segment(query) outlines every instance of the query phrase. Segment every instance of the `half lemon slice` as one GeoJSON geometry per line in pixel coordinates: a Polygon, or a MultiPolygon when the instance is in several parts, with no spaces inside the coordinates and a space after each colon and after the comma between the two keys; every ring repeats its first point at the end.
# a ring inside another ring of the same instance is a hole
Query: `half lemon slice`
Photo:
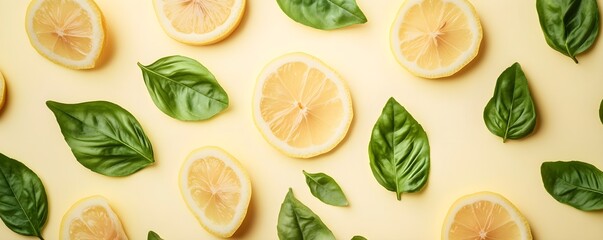
{"type": "Polygon", "coordinates": [[[445,219],[442,232],[442,240],[496,240],[500,239],[511,240],[531,240],[532,236],[528,222],[514,205],[504,197],[498,194],[490,192],[481,192],[469,195],[460,198],[452,205],[445,219]]]}
{"type": "Polygon", "coordinates": [[[59,239],[64,240],[99,239],[126,240],[128,239],[117,215],[111,208],[105,198],[100,196],[93,196],[78,201],[69,209],[62,219],[59,239]]]}
{"type": "Polygon", "coordinates": [[[268,64],[260,74],[257,80],[252,107],[254,120],[257,127],[267,141],[278,150],[289,156],[301,158],[309,158],[330,151],[345,137],[353,117],[353,111],[350,93],[344,82],[336,72],[315,57],[302,53],[292,53],[279,57],[268,64]]]}
{"type": "Polygon", "coordinates": [[[178,41],[189,44],[198,45],[204,45],[217,42],[229,36],[237,27],[241,20],[244,13],[246,0],[153,0],[155,11],[161,26],[170,37],[178,41]]]}
{"type": "Polygon", "coordinates": [[[93,0],[32,0],[27,10],[26,17],[26,29],[31,45],[43,56],[54,62],[67,67],[75,69],[89,69],[94,67],[101,53],[104,44],[105,34],[101,12],[93,0]]]}
{"type": "Polygon", "coordinates": [[[459,71],[477,56],[483,33],[479,18],[473,6],[466,0],[408,0],[403,3],[393,24],[390,36],[391,49],[398,62],[414,75],[427,78],[439,78],[449,76],[459,71]]]}

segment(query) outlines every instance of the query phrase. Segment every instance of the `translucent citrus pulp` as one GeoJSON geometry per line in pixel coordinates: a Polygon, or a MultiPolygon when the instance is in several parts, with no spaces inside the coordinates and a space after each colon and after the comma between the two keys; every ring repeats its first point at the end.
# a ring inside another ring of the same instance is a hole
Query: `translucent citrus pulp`
{"type": "Polygon", "coordinates": [[[189,44],[202,45],[214,43],[219,41],[230,35],[236,28],[241,20],[244,13],[246,0],[153,0],[156,14],[161,25],[164,30],[169,36],[178,41],[189,44]]]}
{"type": "Polygon", "coordinates": [[[6,90],[6,84],[3,76],[1,72],[0,74],[0,111],[3,108],[5,100],[6,90]]]}
{"type": "Polygon", "coordinates": [[[399,63],[414,75],[427,78],[437,78],[449,76],[457,72],[474,59],[478,53],[483,33],[479,19],[473,6],[466,0],[407,0],[401,7],[393,24],[390,37],[391,49],[399,63]]]}
{"type": "Polygon", "coordinates": [[[276,148],[288,156],[303,158],[309,158],[330,151],[345,137],[353,117],[352,101],[347,87],[337,73],[315,57],[302,53],[292,53],[280,57],[269,63],[259,75],[255,89],[252,109],[255,123],[257,127],[267,141],[276,148]]]}
{"type": "Polygon", "coordinates": [[[481,192],[465,196],[457,200],[451,207],[444,222],[442,234],[442,239],[447,240],[495,240],[499,239],[510,240],[532,240],[530,228],[527,221],[513,204],[501,195],[490,192],[481,192]]]}
{"type": "Polygon", "coordinates": [[[127,240],[128,238],[117,215],[111,208],[106,199],[100,196],[93,196],[81,200],[75,203],[67,212],[62,219],[60,231],[60,240],[68,240],[95,239],[102,240],[108,239],[115,240],[127,240]]]}
{"type": "Polygon", "coordinates": [[[101,53],[104,44],[105,34],[101,12],[95,3],[91,0],[32,0],[28,8],[26,16],[26,29],[31,45],[43,56],[54,62],[67,67],[75,69],[89,69],[94,67],[101,53]]]}
{"type": "Polygon", "coordinates": [[[235,158],[220,148],[212,147],[205,147],[192,151],[185,161],[181,169],[179,183],[181,192],[187,205],[203,227],[209,232],[217,236],[224,237],[231,237],[240,226],[246,215],[252,192],[250,179],[245,170],[235,158]]]}

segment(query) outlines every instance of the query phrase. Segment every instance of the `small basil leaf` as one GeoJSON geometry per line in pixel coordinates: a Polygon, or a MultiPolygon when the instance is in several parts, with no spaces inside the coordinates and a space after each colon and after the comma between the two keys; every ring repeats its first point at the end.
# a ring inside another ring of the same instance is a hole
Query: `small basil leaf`
{"type": "Polygon", "coordinates": [[[603,210],[603,172],[592,165],[587,163],[576,161],[568,162],[546,162],[541,165],[541,174],[543,183],[545,188],[550,195],[558,201],[584,211],[603,210]]]}
{"type": "Polygon", "coordinates": [[[486,105],[483,116],[486,125],[490,132],[502,138],[504,143],[507,139],[518,139],[526,136],[533,132],[536,122],[536,115],[535,106],[530,93],[527,80],[519,64],[515,62],[511,67],[507,68],[498,78],[493,96],[486,105]]]}
{"type": "Polygon", "coordinates": [[[345,195],[340,187],[335,180],[331,177],[323,173],[309,173],[303,170],[303,174],[305,175],[306,182],[312,194],[324,203],[335,206],[348,206],[349,204],[345,195]]]}
{"type": "Polygon", "coordinates": [[[599,114],[600,120],[603,124],[603,100],[600,104],[599,114]]]}
{"type": "Polygon", "coordinates": [[[372,133],[369,145],[369,150],[370,166],[374,176],[379,183],[388,190],[395,192],[399,201],[403,192],[415,192],[421,190],[426,183],[428,178],[430,166],[430,148],[427,135],[420,124],[414,119],[410,113],[393,98],[390,98],[383,109],[381,115],[375,124],[372,133]]]}
{"type": "Polygon", "coordinates": [[[42,240],[41,230],[47,220],[48,210],[48,205],[46,192],[42,182],[34,172],[22,163],[14,159],[8,157],[0,152],[0,217],[7,227],[16,233],[27,236],[36,236],[42,240]]]}
{"type": "Polygon", "coordinates": [[[318,29],[327,30],[337,29],[356,24],[367,23],[367,18],[366,17],[357,5],[355,0],[277,0],[277,2],[282,11],[293,20],[304,25],[318,29]]]}
{"type": "Polygon", "coordinates": [[[352,237],[352,239],[350,240],[366,240],[368,239],[362,236],[357,236],[359,235],[352,237]]]}
{"type": "Polygon", "coordinates": [[[147,240],[163,240],[158,234],[153,231],[149,231],[148,233],[147,240]]]}
{"type": "Polygon", "coordinates": [[[577,63],[576,55],[580,54],[590,48],[595,41],[599,32],[599,12],[597,0],[537,0],[536,3],[539,20],[542,29],[547,43],[550,47],[563,54],[570,57],[577,63]]]}
{"type": "Polygon", "coordinates": [[[219,84],[211,72],[196,60],[182,56],[170,56],[159,59],[151,65],[145,66],[139,63],[138,64],[142,71],[145,83],[148,91],[155,105],[163,112],[173,118],[185,121],[193,121],[209,119],[227,108],[229,104],[229,99],[226,92],[219,84]]]}
{"type": "Polygon", "coordinates": [[[126,176],[134,173],[149,165],[154,163],[152,146],[139,123],[129,112],[116,104],[104,101],[97,101],[72,104],[65,104],[52,101],[46,101],[47,106],[54,114],[65,139],[76,159],[87,168],[95,172],[108,176],[126,176]]]}
{"type": "Polygon", "coordinates": [[[326,240],[335,239],[334,235],[316,214],[306,206],[298,200],[297,200],[293,194],[292,189],[289,190],[281,206],[278,218],[277,231],[279,239],[284,240],[326,240]]]}

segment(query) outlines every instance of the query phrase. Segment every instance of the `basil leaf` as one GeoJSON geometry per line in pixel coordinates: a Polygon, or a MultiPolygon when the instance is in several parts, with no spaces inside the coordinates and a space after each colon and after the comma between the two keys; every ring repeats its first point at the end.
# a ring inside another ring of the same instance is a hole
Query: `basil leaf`
{"type": "Polygon", "coordinates": [[[587,163],[576,161],[568,162],[546,162],[541,165],[541,174],[543,183],[545,188],[550,195],[558,201],[584,211],[603,210],[603,172],[592,165],[587,163]]]}
{"type": "Polygon", "coordinates": [[[158,234],[153,231],[149,231],[148,233],[147,240],[163,240],[158,234]]]}
{"type": "Polygon", "coordinates": [[[600,105],[599,114],[600,120],[603,124],[603,100],[600,105]]]}
{"type": "Polygon", "coordinates": [[[375,124],[372,133],[369,145],[369,150],[370,166],[374,176],[379,183],[388,190],[396,192],[397,199],[400,200],[402,193],[409,192],[415,192],[421,190],[427,181],[430,167],[430,148],[427,135],[420,124],[414,119],[410,113],[393,98],[390,98],[383,109],[381,115],[375,124]]]}
{"type": "Polygon", "coordinates": [[[219,113],[228,107],[229,101],[227,94],[217,81],[210,71],[197,61],[188,57],[180,56],[170,56],[159,59],[151,65],[145,66],[139,63],[138,64],[142,71],[145,83],[148,91],[155,105],[163,112],[169,116],[176,119],[186,121],[195,121],[208,119],[219,113]]]}
{"type": "Polygon", "coordinates": [[[366,240],[368,239],[362,236],[360,236],[356,235],[358,236],[353,236],[351,240],[366,240]]]}
{"type": "Polygon", "coordinates": [[[46,192],[42,182],[38,176],[30,169],[22,163],[14,159],[8,157],[0,152],[0,217],[6,226],[16,233],[27,236],[36,236],[40,239],[43,239],[41,231],[47,219],[48,211],[48,205],[46,192]]]}
{"type": "Polygon", "coordinates": [[[324,203],[335,206],[348,206],[349,204],[345,195],[340,187],[335,180],[331,177],[323,173],[309,173],[303,170],[303,174],[305,175],[306,182],[312,194],[324,203]]]}
{"type": "Polygon", "coordinates": [[[493,96],[486,105],[483,116],[486,125],[490,132],[502,138],[504,143],[507,139],[519,139],[532,133],[535,127],[537,117],[534,104],[528,86],[527,80],[523,72],[519,63],[514,63],[511,67],[507,68],[498,78],[493,96]]]}
{"type": "Polygon", "coordinates": [[[78,161],[87,168],[95,172],[108,176],[125,176],[130,175],[149,165],[154,163],[152,145],[137,120],[127,111],[116,104],[104,101],[97,101],[74,104],[65,104],[52,101],[46,101],[48,108],[54,113],[63,135],[72,152],[78,161]]]}
{"type": "Polygon", "coordinates": [[[281,206],[278,218],[277,230],[279,239],[284,240],[324,240],[335,239],[334,235],[316,214],[306,206],[294,197],[291,187],[290,188],[281,206]]]}
{"type": "Polygon", "coordinates": [[[579,63],[575,56],[590,48],[597,38],[599,31],[599,10],[596,0],[537,0],[536,3],[539,20],[542,29],[547,43],[550,47],[563,54],[573,59],[575,63],[579,63]]]}
{"type": "Polygon", "coordinates": [[[357,5],[355,0],[277,0],[278,5],[285,14],[293,20],[304,25],[318,29],[327,30],[337,29],[356,24],[367,23],[367,18],[366,17],[357,5]]]}

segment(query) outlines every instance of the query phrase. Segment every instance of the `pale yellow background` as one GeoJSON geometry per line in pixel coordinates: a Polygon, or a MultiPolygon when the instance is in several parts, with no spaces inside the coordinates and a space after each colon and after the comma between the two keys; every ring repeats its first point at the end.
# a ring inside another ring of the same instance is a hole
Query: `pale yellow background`
{"type": "MultiPolygon", "coordinates": [[[[498,192],[513,202],[527,218],[537,239],[556,240],[578,239],[587,240],[603,240],[603,212],[583,212],[555,201],[542,186],[539,167],[542,162],[554,160],[582,160],[603,169],[603,127],[598,116],[599,103],[603,97],[603,48],[600,37],[592,50],[579,56],[578,65],[546,44],[538,22],[534,0],[472,0],[484,27],[484,37],[478,57],[461,72],[447,79],[427,80],[412,76],[397,63],[389,49],[389,28],[403,0],[357,0],[368,19],[368,23],[334,31],[320,31],[295,23],[282,12],[274,0],[249,0],[245,15],[238,29],[226,40],[210,46],[190,46],[177,42],[166,35],[157,22],[151,0],[96,0],[105,17],[108,42],[100,67],[86,71],[71,70],[54,64],[41,56],[30,46],[24,27],[27,0],[2,0],[0,4],[0,69],[8,83],[8,101],[0,115],[0,152],[23,162],[40,176],[46,187],[50,208],[48,221],[43,230],[46,239],[56,239],[63,214],[77,199],[98,194],[105,196],[119,215],[131,240],[145,239],[149,230],[157,231],[165,240],[214,239],[199,224],[183,203],[177,184],[178,171],[186,155],[195,148],[210,145],[222,147],[240,160],[252,178],[253,194],[247,218],[233,239],[277,239],[276,226],[279,208],[288,188],[292,187],[297,197],[319,215],[338,239],[348,239],[357,234],[373,240],[390,239],[439,239],[443,219],[453,201],[463,195],[485,190],[498,192]],[[256,77],[264,65],[278,55],[300,50],[318,57],[338,71],[346,80],[353,97],[355,116],[347,137],[331,153],[308,160],[293,159],[280,154],[265,141],[255,127],[251,115],[251,99],[256,77]],[[153,144],[156,164],[128,177],[112,178],[91,172],[76,161],[63,138],[53,114],[44,104],[48,100],[71,103],[95,100],[107,100],[121,105],[138,119],[153,144]],[[404,195],[400,201],[376,182],[370,170],[367,149],[372,127],[389,96],[394,97],[412,113],[428,133],[431,147],[431,168],[429,182],[422,192],[404,195]],[[210,69],[230,96],[230,108],[211,120],[200,122],[182,122],[164,115],[151,101],[136,63],[149,64],[162,57],[176,54],[192,57],[210,69]],[[501,72],[516,61],[522,65],[537,106],[539,121],[534,134],[522,140],[504,143],[485,128],[482,116],[483,109],[493,92],[496,79],[501,72]],[[301,170],[328,173],[338,181],[351,203],[349,207],[335,207],[324,204],[310,195],[301,170]]],[[[0,239],[32,239],[17,235],[0,224],[0,239]]]]}

